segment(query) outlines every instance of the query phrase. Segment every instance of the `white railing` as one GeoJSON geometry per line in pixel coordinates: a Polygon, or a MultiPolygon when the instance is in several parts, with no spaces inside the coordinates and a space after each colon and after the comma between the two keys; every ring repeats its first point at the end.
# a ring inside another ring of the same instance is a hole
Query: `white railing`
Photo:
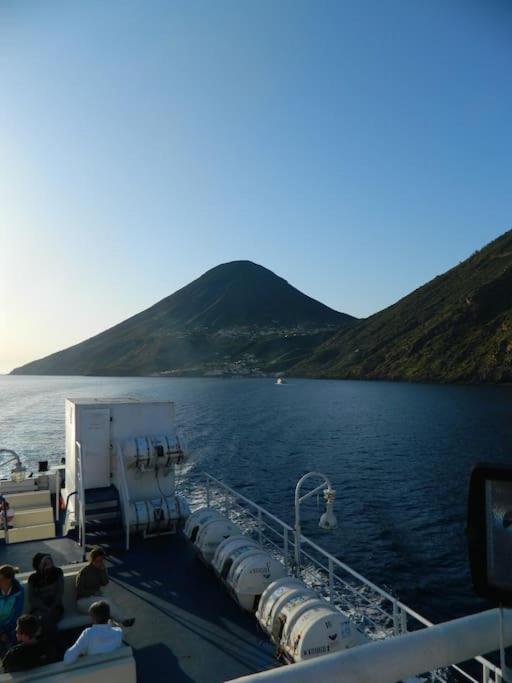
{"type": "Polygon", "coordinates": [[[79,544],[82,549],[83,556],[85,559],[86,547],[85,520],[85,493],[82,446],[80,442],[76,441],[77,456],[76,460],[77,466],[77,482],[78,516],[79,536],[79,544]]]}
{"type": "MultiPolygon", "coordinates": [[[[371,639],[376,640],[433,626],[433,624],[389,593],[373,583],[306,537],[301,535],[299,547],[300,554],[301,578],[350,617],[371,639]]],[[[188,479],[190,488],[187,492],[192,508],[204,505],[217,508],[255,538],[284,563],[289,573],[295,573],[295,541],[293,528],[265,509],[207,473],[203,473],[188,479]]],[[[502,670],[484,657],[478,657],[463,666],[453,665],[449,668],[428,673],[429,681],[469,681],[473,683],[502,683],[502,670]]]]}
{"type": "Polygon", "coordinates": [[[129,550],[130,542],[130,526],[129,513],[130,505],[128,485],[123,454],[121,445],[118,443],[116,448],[117,458],[117,468],[118,472],[117,483],[120,496],[122,513],[125,532],[125,546],[126,550],[129,550]]]}
{"type": "Polygon", "coordinates": [[[512,645],[512,610],[495,608],[410,632],[400,636],[376,640],[362,646],[350,648],[323,656],[308,659],[289,667],[281,666],[233,679],[225,683],[311,683],[314,679],[326,683],[381,683],[395,683],[399,681],[424,681],[423,672],[439,668],[450,668],[453,662],[470,660],[476,653],[494,651],[512,645]]]}

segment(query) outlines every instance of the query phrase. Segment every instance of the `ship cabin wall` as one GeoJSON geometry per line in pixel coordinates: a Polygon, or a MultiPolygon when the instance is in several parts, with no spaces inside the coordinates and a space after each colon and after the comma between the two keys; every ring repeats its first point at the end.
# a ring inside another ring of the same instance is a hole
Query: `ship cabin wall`
{"type": "MultiPolygon", "coordinates": [[[[77,440],[82,444],[82,455],[84,466],[85,488],[107,487],[112,483],[116,467],[116,444],[135,437],[160,435],[175,432],[175,416],[174,405],[171,401],[147,402],[124,399],[109,400],[77,399],[67,399],[65,409],[66,426],[65,431],[66,459],[65,493],[68,495],[77,489],[77,440]]],[[[70,512],[75,509],[73,496],[69,503],[70,512]]]]}

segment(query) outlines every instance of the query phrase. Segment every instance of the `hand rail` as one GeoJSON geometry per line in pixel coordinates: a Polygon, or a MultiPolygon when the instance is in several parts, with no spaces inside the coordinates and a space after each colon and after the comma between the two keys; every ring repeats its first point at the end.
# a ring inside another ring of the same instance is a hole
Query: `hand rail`
{"type": "Polygon", "coordinates": [[[76,440],[75,444],[77,451],[77,459],[76,457],[77,468],[78,496],[77,494],[78,504],[79,544],[82,548],[83,556],[85,560],[86,550],[85,517],[85,490],[83,474],[82,446],[80,442],[76,440]]]}
{"type": "Polygon", "coordinates": [[[61,471],[65,471],[66,467],[65,465],[57,465],[50,468],[49,476],[53,472],[55,479],[55,521],[59,523],[60,513],[61,475],[61,471]]]}
{"type": "MultiPolygon", "coordinates": [[[[352,617],[364,616],[363,622],[370,637],[379,638],[403,634],[420,627],[433,628],[433,623],[369,580],[301,534],[301,554],[308,560],[309,570],[304,577],[305,581],[322,587],[334,605],[352,607],[352,617]],[[386,621],[378,624],[379,616],[386,621]],[[348,578],[340,576],[342,571],[348,578]]],[[[205,489],[204,501],[210,506],[225,508],[226,514],[245,529],[259,534],[264,544],[271,547],[273,553],[278,555],[289,570],[288,553],[294,551],[293,528],[264,508],[206,472],[202,472],[189,478],[202,481],[205,489]],[[274,536],[269,538],[269,532],[274,536]]],[[[449,670],[470,683],[488,682],[490,672],[494,674],[495,680],[501,680],[501,669],[481,655],[471,660],[481,665],[481,677],[477,679],[457,665],[451,665],[449,670]]],[[[431,681],[446,681],[446,673],[441,670],[431,673],[431,681]]]]}
{"type": "Polygon", "coordinates": [[[64,512],[67,513],[69,502],[69,501],[73,496],[77,496],[78,493],[77,490],[71,492],[67,495],[65,504],[64,508],[64,512]]]}
{"type": "Polygon", "coordinates": [[[56,469],[55,474],[55,521],[59,523],[60,509],[60,483],[61,485],[60,476],[60,471],[56,469]]]}
{"type": "MultiPolygon", "coordinates": [[[[260,681],[306,683],[314,679],[320,680],[324,683],[336,683],[341,680],[347,683],[367,683],[372,682],[389,683],[420,675],[426,671],[435,671],[452,666],[452,662],[467,661],[481,648],[485,652],[494,651],[499,647],[498,608],[489,610],[453,620],[397,637],[339,651],[326,656],[303,661],[291,667],[279,667],[233,680],[229,683],[256,683],[260,681]]],[[[503,614],[504,629],[501,638],[506,646],[512,645],[512,610],[506,610],[503,614]]]]}
{"type": "Polygon", "coordinates": [[[129,492],[124,460],[121,446],[118,442],[116,450],[117,462],[117,467],[119,474],[118,478],[119,490],[121,501],[121,505],[125,530],[125,549],[129,551],[130,541],[130,528],[129,513],[130,505],[129,492]]]}

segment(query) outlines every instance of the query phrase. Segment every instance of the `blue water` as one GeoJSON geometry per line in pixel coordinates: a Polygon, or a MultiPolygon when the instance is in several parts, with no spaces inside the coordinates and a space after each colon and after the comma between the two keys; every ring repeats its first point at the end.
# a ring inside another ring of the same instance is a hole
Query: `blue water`
{"type": "Polygon", "coordinates": [[[187,436],[196,470],[204,469],[234,486],[290,523],[295,482],[305,472],[318,469],[330,476],[337,491],[336,509],[340,528],[330,535],[316,527],[319,512],[314,501],[305,511],[305,533],[370,579],[387,588],[435,622],[482,608],[483,603],[473,595],[467,566],[464,530],[467,483],[471,465],[480,460],[509,462],[512,449],[512,388],[421,385],[369,382],[294,380],[277,387],[272,380],[238,379],[82,378],[19,377],[0,377],[0,446],[14,448],[36,468],[38,460],[59,461],[64,449],[64,401],[65,397],[124,396],[175,400],[179,424],[187,436]]]}

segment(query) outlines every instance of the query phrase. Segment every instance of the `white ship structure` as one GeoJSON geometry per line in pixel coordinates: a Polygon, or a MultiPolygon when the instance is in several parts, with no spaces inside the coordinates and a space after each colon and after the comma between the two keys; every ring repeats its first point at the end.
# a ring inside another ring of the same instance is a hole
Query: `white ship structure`
{"type": "Polygon", "coordinates": [[[302,534],[300,512],[303,501],[322,494],[326,507],[319,524],[326,530],[336,527],[335,492],[328,477],[319,472],[308,473],[298,482],[295,499],[295,523],[293,527],[210,474],[192,472],[187,462],[189,455],[177,431],[172,402],[91,398],[65,401],[65,463],[48,468],[43,461],[37,476],[28,476],[22,459],[5,445],[4,462],[16,463],[11,477],[0,481],[0,492],[15,510],[13,524],[1,530],[0,562],[21,565],[20,582],[27,582],[32,554],[43,550],[65,569],[64,618],[58,623],[61,635],[87,626],[89,617],[76,611],[74,580],[92,546],[102,545],[107,553],[114,599],[136,616],[136,624],[125,633],[125,646],[111,654],[84,657],[71,667],[59,662],[21,674],[0,674],[0,681],[37,681],[213,683],[396,683],[400,681],[459,681],[498,683],[505,678],[494,657],[483,657],[512,642],[511,611],[494,609],[436,626],[302,534]]]}

